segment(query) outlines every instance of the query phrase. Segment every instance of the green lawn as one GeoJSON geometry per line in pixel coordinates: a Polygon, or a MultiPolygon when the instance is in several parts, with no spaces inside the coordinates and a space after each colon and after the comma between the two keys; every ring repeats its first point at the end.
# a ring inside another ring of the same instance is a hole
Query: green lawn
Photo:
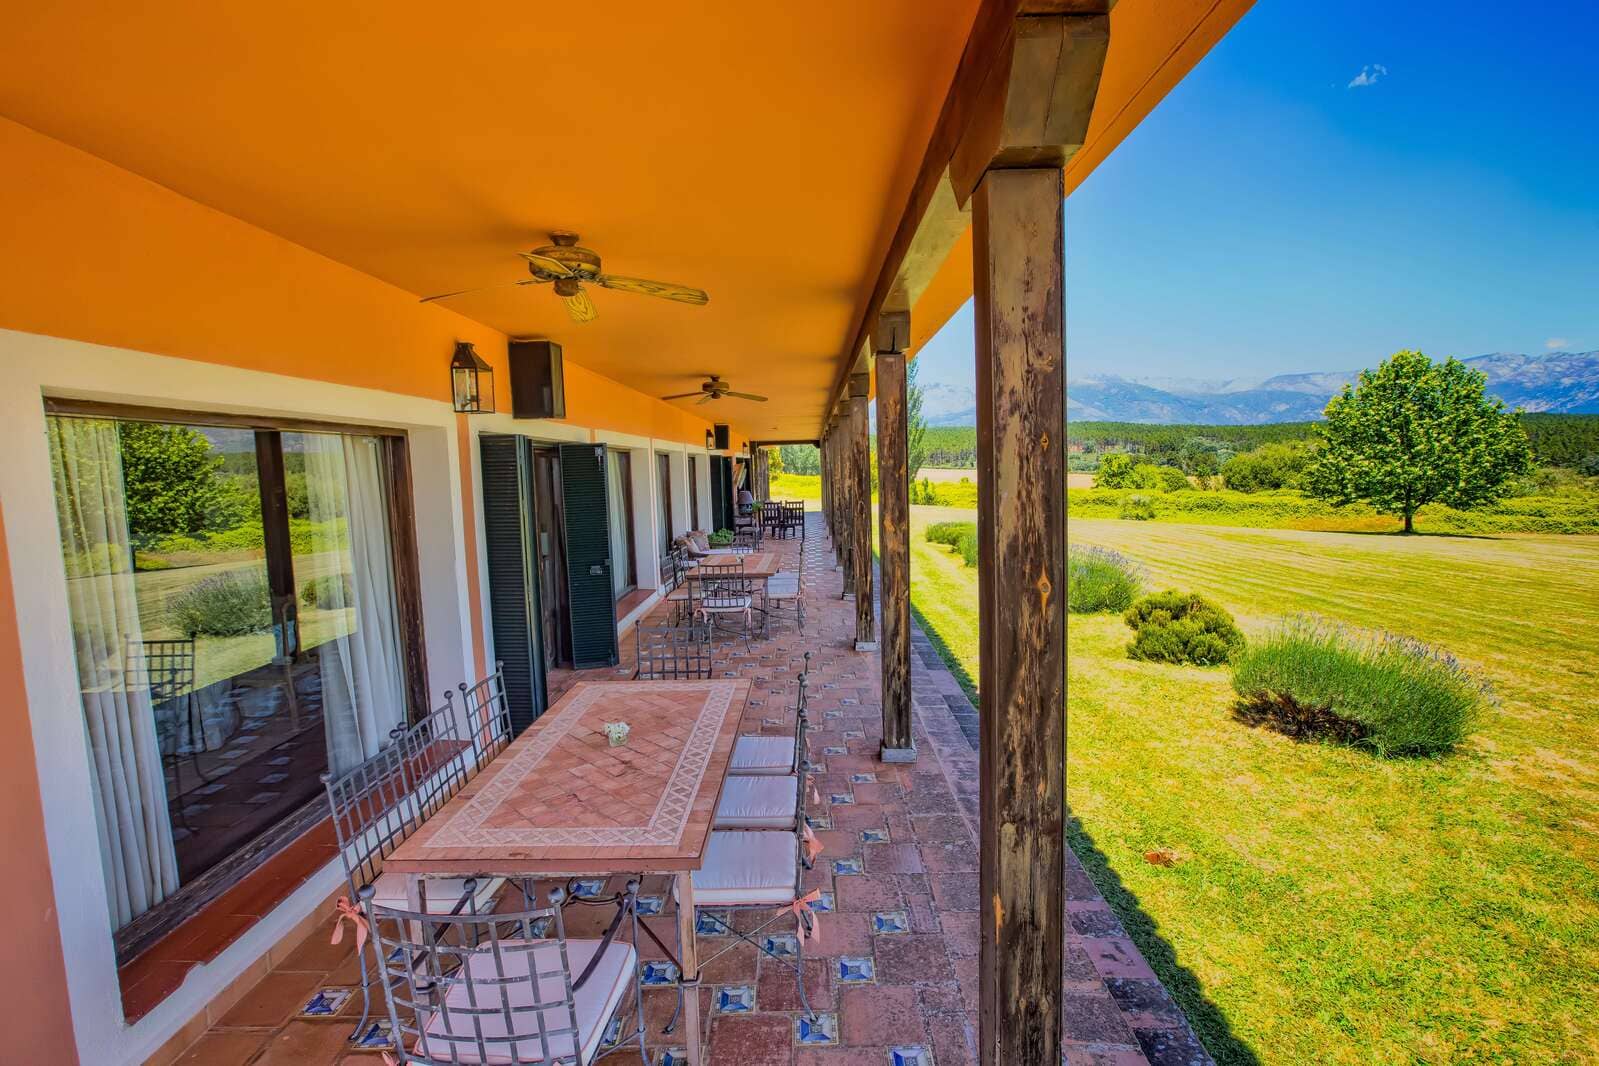
{"type": "MultiPolygon", "coordinates": [[[[1440,760],[1383,761],[1362,752],[1293,741],[1233,721],[1227,671],[1134,663],[1122,654],[1129,633],[1117,617],[1074,616],[1069,627],[1068,788],[1079,850],[1218,1060],[1225,1063],[1577,1062],[1599,1060],[1599,682],[1599,537],[1411,537],[1074,519],[1072,541],[1111,546],[1143,562],[1152,586],[1200,590],[1230,608],[1250,634],[1284,613],[1309,610],[1361,625],[1379,626],[1442,644],[1485,672],[1502,702],[1462,753],[1440,760]],[[1167,848],[1180,857],[1172,867],[1151,866],[1142,855],[1167,848]]],[[[918,507],[913,518],[913,597],[919,614],[976,678],[976,574],[920,535],[927,521],[971,517],[972,512],[918,507]]]]}

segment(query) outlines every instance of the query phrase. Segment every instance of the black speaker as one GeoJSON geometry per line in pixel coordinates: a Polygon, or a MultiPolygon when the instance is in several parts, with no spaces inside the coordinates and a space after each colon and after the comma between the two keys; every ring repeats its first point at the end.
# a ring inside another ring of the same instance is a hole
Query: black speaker
{"type": "Polygon", "coordinates": [[[511,340],[509,344],[509,362],[513,418],[545,418],[560,419],[565,417],[563,365],[561,345],[547,340],[511,340]]]}
{"type": "Polygon", "coordinates": [[[728,450],[730,447],[730,428],[728,424],[718,423],[714,425],[714,445],[716,450],[728,450]]]}

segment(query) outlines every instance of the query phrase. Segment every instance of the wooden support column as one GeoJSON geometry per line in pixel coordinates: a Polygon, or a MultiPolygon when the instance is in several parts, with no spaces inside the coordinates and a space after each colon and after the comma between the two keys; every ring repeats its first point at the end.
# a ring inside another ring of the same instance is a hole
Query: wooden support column
{"type": "Polygon", "coordinates": [[[852,473],[853,462],[849,402],[847,397],[840,406],[834,430],[836,443],[835,470],[838,493],[836,508],[835,542],[838,546],[837,559],[843,575],[841,598],[847,598],[855,594],[855,576],[854,559],[856,551],[854,512],[856,487],[852,473]]]}
{"type": "Polygon", "coordinates": [[[878,648],[873,597],[873,557],[871,539],[870,423],[868,409],[870,390],[870,374],[862,373],[852,377],[849,393],[846,429],[848,440],[850,499],[851,510],[848,516],[852,585],[856,606],[855,647],[857,651],[870,651],[878,648]]]}
{"type": "Polygon", "coordinates": [[[974,280],[976,311],[979,533],[979,611],[981,723],[982,1062],[987,1066],[1060,1062],[1065,826],[1065,524],[1064,341],[1062,273],[1063,182],[1060,168],[989,171],[974,196],[974,280]]]}
{"type": "Polygon", "coordinates": [[[909,312],[882,313],[874,342],[877,389],[877,440],[879,497],[878,550],[881,581],[881,662],[883,738],[879,756],[886,763],[909,763],[917,760],[911,731],[910,574],[907,383],[905,350],[909,347],[909,312]]]}
{"type": "Polygon", "coordinates": [[[981,831],[980,1059],[984,1066],[1056,1066],[1061,1060],[1063,949],[1065,929],[1066,466],[1063,271],[1063,165],[1085,140],[1109,41],[1109,20],[1102,14],[1060,14],[1058,6],[1023,2],[948,165],[953,192],[972,211],[977,369],[981,831]]]}

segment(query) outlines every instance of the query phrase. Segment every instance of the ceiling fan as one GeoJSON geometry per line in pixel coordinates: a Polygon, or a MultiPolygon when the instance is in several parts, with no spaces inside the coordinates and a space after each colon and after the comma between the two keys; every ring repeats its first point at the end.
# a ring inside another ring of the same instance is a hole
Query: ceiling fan
{"type": "Polygon", "coordinates": [[[632,292],[699,306],[708,303],[708,294],[700,289],[651,280],[601,273],[601,257],[592,250],[578,246],[578,234],[566,231],[553,231],[550,235],[553,244],[518,254],[527,262],[530,278],[481,288],[462,290],[425,297],[420,301],[426,303],[506,285],[552,284],[555,292],[564,299],[571,318],[578,323],[592,322],[598,312],[583,287],[584,283],[619,291],[632,292]]]}
{"type": "Polygon", "coordinates": [[[712,374],[700,387],[698,391],[661,397],[660,399],[667,401],[700,397],[699,403],[702,404],[728,397],[758,402],[768,402],[768,397],[732,391],[731,386],[717,375],[712,374]]]}

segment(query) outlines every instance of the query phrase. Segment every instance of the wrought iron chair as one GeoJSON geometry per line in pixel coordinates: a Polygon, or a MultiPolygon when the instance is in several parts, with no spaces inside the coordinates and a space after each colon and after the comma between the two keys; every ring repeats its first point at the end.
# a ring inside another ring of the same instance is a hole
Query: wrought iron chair
{"type": "Polygon", "coordinates": [[[692,624],[681,626],[636,626],[636,680],[664,680],[707,679],[712,676],[714,665],[708,629],[701,625],[692,624]]]}
{"type": "Polygon", "coordinates": [[[733,534],[733,539],[730,546],[733,553],[738,554],[748,554],[757,550],[762,542],[761,527],[757,525],[747,525],[735,530],[733,534]]]}
{"type": "Polygon", "coordinates": [[[200,766],[199,755],[208,750],[199,704],[195,691],[196,643],[192,637],[184,639],[144,640],[128,639],[124,659],[124,685],[130,689],[146,688],[153,708],[171,708],[170,730],[158,730],[163,761],[173,774],[172,808],[180,824],[188,830],[181,777],[183,760],[187,757],[194,774],[203,785],[211,781],[200,766]]]}
{"type": "MultiPolygon", "coordinates": [[[[367,889],[387,904],[403,906],[406,899],[405,885],[399,875],[383,873],[383,861],[415,830],[422,820],[405,749],[396,739],[373,756],[339,775],[322,775],[351,900],[367,889]]],[[[483,894],[478,882],[470,879],[456,883],[439,882],[438,905],[457,910],[476,906],[483,894]]],[[[357,1035],[364,1031],[371,1012],[370,985],[376,972],[363,950],[360,954],[363,1012],[355,1030],[357,1035]]]]}
{"type": "MultiPolygon", "coordinates": [[[[470,686],[463,682],[456,686],[462,699],[460,720],[465,726],[473,746],[474,766],[471,773],[479,771],[501,753],[511,742],[513,732],[508,701],[504,686],[503,663],[496,661],[494,672],[470,686]]],[[[452,694],[447,690],[445,694],[446,704],[452,703],[452,694]]]]}
{"type": "Polygon", "coordinates": [[[804,604],[803,600],[805,556],[803,549],[799,553],[799,568],[794,571],[779,571],[767,579],[763,588],[762,604],[764,617],[762,622],[769,628],[772,617],[786,617],[793,618],[799,632],[803,635],[805,624],[804,604]]]}
{"type": "Polygon", "coordinates": [[[745,575],[742,562],[736,560],[729,563],[702,563],[690,577],[690,605],[692,618],[710,628],[725,629],[721,619],[736,617],[743,618],[742,636],[748,652],[750,648],[750,633],[753,625],[754,597],[753,581],[745,575]]]}
{"type": "Polygon", "coordinates": [[[811,653],[804,653],[804,671],[799,675],[796,702],[796,728],[794,736],[747,735],[737,738],[730,763],[729,775],[745,776],[750,775],[773,776],[798,775],[803,768],[807,757],[806,736],[808,729],[808,677],[811,653]]]}
{"type": "Polygon", "coordinates": [[[584,1066],[635,1041],[642,1061],[647,1065],[640,962],[637,945],[637,880],[629,882],[615,918],[600,939],[568,940],[561,913],[568,894],[560,886],[549,890],[547,907],[486,914],[435,915],[388,907],[377,902],[370,887],[362,891],[362,904],[378,954],[384,958],[385,994],[398,1060],[407,1066],[453,1066],[488,1063],[584,1066]],[[621,1013],[629,984],[633,987],[636,1012],[631,1034],[607,1047],[604,1035],[621,1013]],[[631,942],[616,937],[624,924],[630,921],[631,942]]]}
{"type": "MultiPolygon", "coordinates": [[[[782,830],[799,833],[808,842],[813,841],[806,820],[806,800],[811,794],[809,760],[794,754],[805,752],[808,723],[806,707],[808,680],[807,672],[798,677],[799,694],[796,703],[796,723],[794,737],[745,736],[736,740],[734,759],[737,760],[741,746],[754,745],[757,750],[763,741],[773,741],[774,757],[784,756],[792,760],[789,773],[745,772],[733,767],[727,778],[713,820],[713,830],[782,830]]],[[[750,747],[743,747],[747,757],[750,747]]]]}

